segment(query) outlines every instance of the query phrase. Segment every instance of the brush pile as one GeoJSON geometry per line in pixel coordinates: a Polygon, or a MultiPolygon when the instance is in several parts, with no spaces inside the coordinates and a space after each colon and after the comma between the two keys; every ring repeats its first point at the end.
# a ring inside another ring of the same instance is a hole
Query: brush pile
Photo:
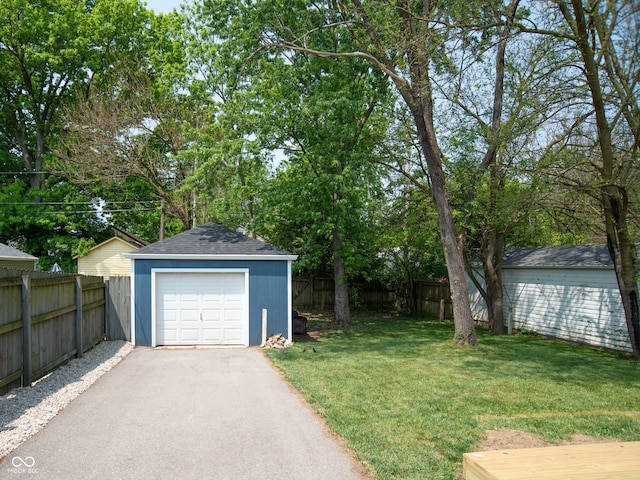
{"type": "Polygon", "coordinates": [[[293,343],[285,338],[282,334],[275,334],[267,339],[265,343],[261,346],[264,348],[273,348],[280,349],[287,348],[293,345],[293,343]]]}

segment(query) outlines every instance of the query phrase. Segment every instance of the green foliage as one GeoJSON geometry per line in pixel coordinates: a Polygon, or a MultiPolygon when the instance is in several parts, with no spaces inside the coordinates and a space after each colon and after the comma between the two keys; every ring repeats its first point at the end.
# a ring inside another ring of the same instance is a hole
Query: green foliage
{"type": "Polygon", "coordinates": [[[87,189],[69,183],[67,173],[60,170],[52,155],[64,126],[60,113],[87,93],[89,83],[100,85],[116,65],[135,55],[136,37],[150,15],[137,0],[101,0],[94,2],[61,0],[38,2],[23,0],[7,0],[0,4],[0,134],[4,153],[0,160],[0,199],[0,238],[40,257],[40,267],[45,269],[56,261],[67,271],[74,271],[72,256],[86,250],[87,246],[104,238],[105,223],[94,212],[89,204],[95,196],[87,189]]]}
{"type": "MultiPolygon", "coordinates": [[[[270,241],[301,255],[295,266],[298,270],[331,271],[333,254],[332,237],[337,228],[345,242],[341,253],[349,275],[369,276],[375,261],[373,236],[380,174],[372,160],[375,145],[384,119],[377,113],[376,104],[386,100],[386,80],[361,61],[339,62],[287,51],[268,51],[262,48],[261,40],[273,26],[270,22],[277,13],[291,28],[304,29],[321,14],[301,2],[283,8],[275,2],[259,2],[249,7],[237,2],[217,1],[194,5],[191,10],[192,54],[204,74],[196,84],[199,93],[216,100],[206,129],[217,134],[195,179],[211,193],[212,215],[220,219],[245,218],[248,226],[270,241]],[[278,163],[268,180],[265,166],[275,150],[278,163]]],[[[339,49],[344,40],[327,32],[318,31],[309,38],[309,43],[320,46],[329,43],[339,49]]]]}
{"type": "Polygon", "coordinates": [[[413,314],[417,310],[416,300],[415,283],[419,281],[437,281],[448,276],[438,226],[437,214],[431,203],[429,198],[425,198],[426,192],[414,186],[407,185],[400,176],[392,185],[396,194],[382,208],[378,227],[379,231],[376,240],[376,244],[384,261],[384,266],[380,273],[380,280],[391,288],[397,293],[400,307],[413,314]]]}
{"type": "Polygon", "coordinates": [[[39,269],[46,270],[56,261],[65,272],[75,272],[75,262],[72,257],[86,252],[88,248],[104,240],[110,236],[106,223],[100,220],[91,204],[92,199],[68,183],[54,177],[49,178],[44,190],[25,190],[27,180],[16,180],[14,176],[4,175],[0,178],[0,242],[10,244],[23,251],[39,258],[39,269]],[[33,200],[37,195],[39,202],[34,205],[33,200]]]}
{"type": "Polygon", "coordinates": [[[347,64],[299,55],[294,57],[296,63],[288,67],[282,65],[272,70],[272,83],[278,77],[279,92],[268,99],[267,109],[277,113],[271,118],[271,123],[278,126],[279,143],[285,147],[288,158],[282,162],[269,190],[271,195],[266,201],[273,205],[273,209],[265,210],[265,223],[276,226],[285,245],[301,255],[297,268],[315,271],[330,270],[332,252],[332,238],[334,229],[338,229],[345,243],[341,253],[349,275],[370,277],[375,256],[373,237],[380,187],[380,168],[373,163],[374,149],[383,119],[377,114],[375,89],[380,85],[375,77],[355,84],[350,80],[366,71],[361,64],[347,64]],[[292,232],[296,237],[288,239],[292,232]]]}
{"type": "MultiPolygon", "coordinates": [[[[383,69],[411,81],[406,52],[416,44],[425,45],[420,58],[431,75],[438,137],[444,153],[447,187],[459,233],[465,233],[472,254],[479,250],[489,231],[506,235],[506,247],[602,241],[602,229],[596,225],[598,183],[593,175],[599,161],[591,147],[595,132],[584,105],[587,94],[581,72],[572,71],[579,60],[564,38],[511,31],[505,65],[505,92],[501,125],[494,131],[492,121],[496,43],[508,2],[476,0],[430,3],[429,18],[442,20],[426,25],[418,11],[424,4],[408,4],[414,15],[401,29],[398,5],[379,1],[328,5],[309,2],[206,0],[189,3],[180,14],[154,15],[139,0],[52,1],[2,0],[0,14],[0,237],[41,256],[43,268],[54,260],[72,269],[71,257],[103,238],[105,219],[89,213],[87,203],[101,198],[110,212],[106,220],[153,242],[164,220],[166,236],[212,219],[233,228],[240,225],[300,255],[297,270],[331,271],[333,232],[339,231],[344,241],[341,253],[349,275],[381,279],[403,291],[415,280],[446,275],[427,166],[418,155],[412,115],[392,93],[383,69]],[[359,52],[347,59],[322,58],[277,43],[294,38],[302,48],[345,54],[359,52]],[[499,146],[495,161],[488,167],[478,168],[490,144],[499,146]],[[382,69],[362,57],[364,53],[387,62],[382,69]],[[372,23],[376,39],[361,21],[364,13],[372,23]],[[573,143],[546,144],[569,135],[573,143]]],[[[624,147],[636,115],[623,115],[627,103],[611,100],[621,113],[612,128],[622,162],[618,171],[627,184],[631,236],[640,231],[637,149],[624,147]]],[[[603,47],[600,33],[590,26],[593,45],[621,65],[636,65],[633,23],[625,16],[613,41],[618,58],[603,47]]],[[[601,67],[608,101],[635,84],[614,83],[613,62],[601,67]]],[[[558,6],[558,2],[522,2],[515,20],[523,25],[545,5],[558,6]]],[[[552,8],[543,26],[571,33],[552,8]]],[[[619,3],[619,12],[634,13],[628,1],[619,3]]],[[[600,20],[611,21],[610,10],[602,11],[600,20]]],[[[629,95],[628,108],[637,108],[634,95],[629,95]]],[[[611,9],[615,1],[596,6],[611,9]]]]}

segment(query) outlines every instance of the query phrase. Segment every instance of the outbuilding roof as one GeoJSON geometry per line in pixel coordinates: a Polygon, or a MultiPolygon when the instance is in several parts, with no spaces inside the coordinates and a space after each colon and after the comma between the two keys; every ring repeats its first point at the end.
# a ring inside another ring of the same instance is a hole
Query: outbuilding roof
{"type": "Polygon", "coordinates": [[[141,247],[149,245],[149,242],[145,240],[115,226],[112,226],[112,229],[116,237],[121,239],[133,246],[137,248],[141,248],[141,247]]]}
{"type": "Polygon", "coordinates": [[[126,258],[141,259],[169,258],[174,259],[196,259],[201,258],[205,259],[238,260],[242,259],[287,260],[295,260],[297,256],[265,242],[247,236],[214,223],[208,223],[163,240],[156,242],[125,255],[126,258]]]}
{"type": "Polygon", "coordinates": [[[0,258],[5,259],[35,260],[38,260],[38,258],[2,243],[0,243],[0,258]]]}
{"type": "Polygon", "coordinates": [[[548,267],[581,268],[612,268],[613,264],[606,244],[594,244],[592,245],[564,246],[526,248],[511,249],[505,252],[503,263],[503,267],[509,267],[513,268],[522,267],[536,267],[541,268],[548,267]]]}

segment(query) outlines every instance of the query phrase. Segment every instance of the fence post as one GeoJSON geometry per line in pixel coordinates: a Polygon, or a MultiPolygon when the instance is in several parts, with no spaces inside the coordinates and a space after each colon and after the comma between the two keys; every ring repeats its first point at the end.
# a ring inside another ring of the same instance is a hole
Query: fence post
{"type": "Polygon", "coordinates": [[[22,275],[22,319],[23,341],[23,360],[22,364],[23,376],[23,386],[31,386],[32,381],[31,362],[31,318],[30,299],[31,279],[29,275],[22,275]]]}
{"type": "Polygon", "coordinates": [[[76,358],[82,358],[83,354],[82,321],[83,320],[82,313],[83,306],[82,289],[82,283],[81,278],[78,274],[76,277],[75,301],[76,305],[75,327],[76,339],[76,358]]]}
{"type": "Polygon", "coordinates": [[[109,319],[111,307],[110,309],[110,300],[109,283],[108,279],[104,279],[104,288],[103,292],[105,304],[104,307],[104,322],[103,329],[105,338],[109,340],[109,332],[110,324],[109,326],[110,319],[109,319]]]}
{"type": "Polygon", "coordinates": [[[267,309],[262,309],[262,342],[261,346],[263,346],[266,344],[267,336],[267,309]]]}
{"type": "Polygon", "coordinates": [[[310,277],[310,284],[309,282],[310,288],[310,308],[315,308],[315,297],[314,282],[314,278],[313,273],[310,277]]]}

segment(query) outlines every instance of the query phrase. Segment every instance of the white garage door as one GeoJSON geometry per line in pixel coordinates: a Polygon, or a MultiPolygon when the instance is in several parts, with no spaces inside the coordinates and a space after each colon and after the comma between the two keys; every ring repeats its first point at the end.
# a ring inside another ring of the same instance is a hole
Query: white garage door
{"type": "Polygon", "coordinates": [[[245,273],[241,272],[226,273],[198,272],[158,272],[155,276],[156,345],[204,345],[208,344],[231,345],[248,345],[248,318],[245,282],[245,273]]]}

